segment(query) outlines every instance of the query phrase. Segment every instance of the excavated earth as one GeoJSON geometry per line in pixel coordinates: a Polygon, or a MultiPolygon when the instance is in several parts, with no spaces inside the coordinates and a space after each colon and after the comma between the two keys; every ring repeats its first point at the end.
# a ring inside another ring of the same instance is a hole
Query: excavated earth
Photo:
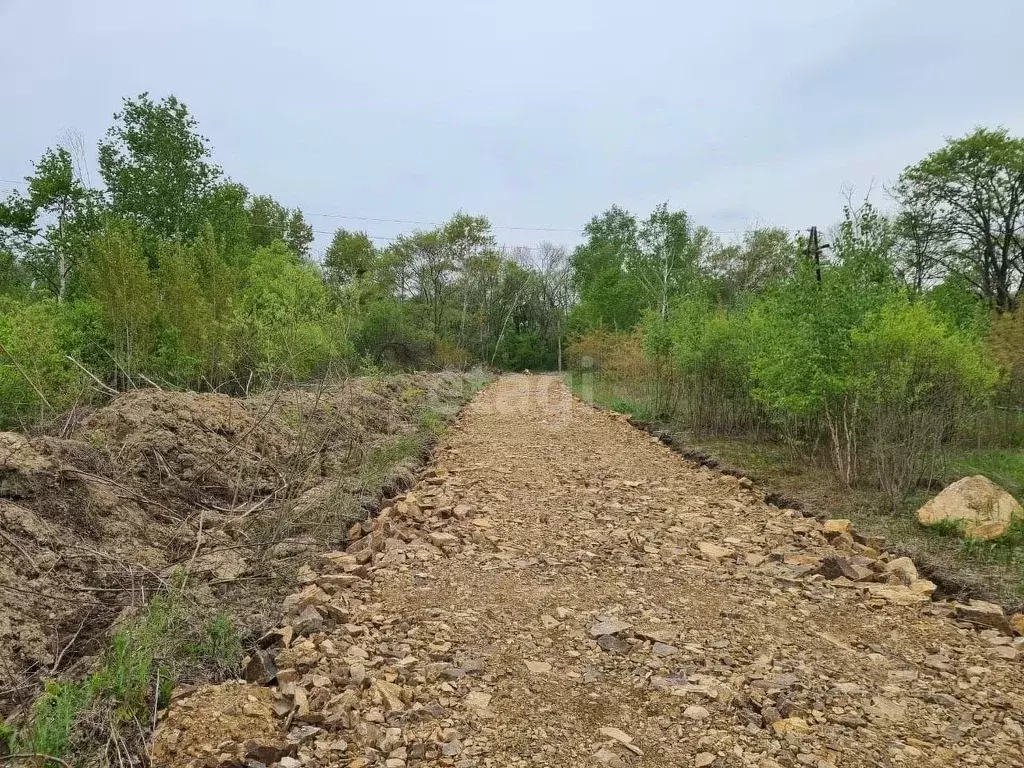
{"type": "Polygon", "coordinates": [[[383,489],[409,486],[421,456],[401,457],[369,480],[361,474],[369,454],[422,432],[421,416],[428,407],[438,419],[452,418],[468,395],[465,375],[450,372],[349,380],[310,388],[282,389],[247,398],[147,389],[124,393],[105,406],[66,424],[59,435],[0,432],[0,718],[29,705],[42,677],[59,675],[107,644],[106,632],[119,615],[141,605],[179,569],[189,570],[195,602],[229,613],[245,635],[274,621],[282,587],[295,583],[292,575],[309,555],[344,540],[348,524],[364,517],[383,489]]]}
{"type": "Polygon", "coordinates": [[[457,766],[763,766],[1024,765],[1024,642],[1021,621],[984,602],[960,605],[933,599],[934,585],[917,577],[912,561],[885,553],[884,542],[863,538],[845,521],[821,522],[769,504],[754,484],[693,465],[615,414],[600,412],[572,398],[559,379],[514,375],[487,388],[466,408],[416,487],[390,502],[372,522],[352,527],[347,547],[310,560],[302,575],[306,586],[283,601],[281,625],[264,636],[247,661],[246,679],[179,695],[162,714],[152,752],[155,765],[344,766],[457,766]]]}

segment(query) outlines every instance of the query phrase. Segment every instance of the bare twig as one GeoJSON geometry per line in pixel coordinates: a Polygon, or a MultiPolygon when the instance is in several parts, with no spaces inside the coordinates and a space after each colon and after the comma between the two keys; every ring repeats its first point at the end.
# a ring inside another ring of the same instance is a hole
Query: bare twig
{"type": "Polygon", "coordinates": [[[202,539],[204,520],[204,510],[200,510],[198,530],[196,536],[196,542],[190,559],[185,568],[185,574],[183,578],[181,588],[183,592],[202,543],[202,539]]]}
{"type": "Polygon", "coordinates": [[[63,648],[58,654],[51,670],[51,674],[56,673],[63,658],[66,653],[77,639],[82,631],[88,618],[88,614],[83,618],[79,627],[68,643],[63,648]]]}
{"type": "Polygon", "coordinates": [[[154,382],[148,377],[141,373],[137,373],[136,375],[150,385],[155,388],[162,391],[163,387],[160,386],[154,382]]]}
{"type": "Polygon", "coordinates": [[[168,507],[158,502],[152,500],[123,484],[109,478],[72,467],[64,467],[64,471],[72,472],[95,481],[115,486],[129,494],[128,498],[137,501],[155,506],[166,511],[172,520],[177,521],[181,521],[175,512],[168,507]]]}
{"type": "Polygon", "coordinates": [[[85,605],[104,606],[103,603],[59,596],[54,594],[36,590],[27,590],[18,588],[2,582],[0,582],[0,589],[6,589],[16,593],[39,597],[43,597],[48,600],[55,600],[65,602],[85,605]]]}
{"type": "Polygon", "coordinates": [[[0,351],[10,359],[16,369],[19,373],[40,398],[47,408],[53,409],[51,405],[45,396],[28,375],[22,368],[18,362],[2,343],[0,343],[0,351]]]}
{"type": "Polygon", "coordinates": [[[157,724],[158,708],[160,688],[160,666],[157,664],[156,682],[154,688],[152,711],[151,734],[155,733],[157,724]]]}
{"type": "Polygon", "coordinates": [[[116,390],[104,383],[83,365],[69,355],[64,356],[89,376],[102,390],[113,396],[119,394],[116,390]]]}
{"type": "Polygon", "coordinates": [[[2,530],[0,530],[0,535],[18,551],[28,562],[32,568],[33,571],[37,571],[38,569],[31,557],[28,554],[15,540],[2,530]]]}

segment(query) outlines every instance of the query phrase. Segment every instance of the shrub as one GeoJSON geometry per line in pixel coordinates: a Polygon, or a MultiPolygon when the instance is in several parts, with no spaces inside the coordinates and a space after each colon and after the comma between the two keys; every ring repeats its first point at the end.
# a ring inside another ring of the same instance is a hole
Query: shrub
{"type": "MultiPolygon", "coordinates": [[[[755,432],[763,428],[766,423],[763,411],[752,399],[749,352],[749,318],[744,310],[730,310],[717,306],[706,296],[687,297],[673,307],[667,328],[667,346],[678,375],[678,393],[675,409],[682,422],[690,429],[700,432],[724,433],[755,432]]],[[[658,354],[653,349],[649,332],[645,338],[650,355],[658,354]]]]}
{"type": "Polygon", "coordinates": [[[904,297],[896,297],[880,310],[868,316],[862,327],[852,331],[852,358],[861,375],[858,379],[863,412],[862,442],[868,453],[875,480],[895,506],[926,469],[925,464],[954,433],[963,415],[987,399],[998,379],[998,371],[987,358],[982,344],[950,327],[938,313],[923,303],[910,304],[904,297]]]}
{"type": "Polygon", "coordinates": [[[303,379],[334,361],[351,356],[346,319],[340,310],[329,310],[327,290],[316,268],[300,260],[279,241],[256,252],[247,270],[247,280],[236,308],[241,356],[244,365],[261,379],[282,378],[292,380],[303,379]]]}
{"type": "Polygon", "coordinates": [[[24,302],[7,297],[0,297],[0,416],[0,427],[8,427],[34,420],[47,413],[66,409],[81,397],[86,387],[85,376],[65,355],[76,352],[83,335],[76,324],[77,313],[53,301],[24,302]]]}
{"type": "Polygon", "coordinates": [[[377,365],[392,363],[403,365],[416,366],[429,357],[432,340],[424,322],[418,323],[406,304],[393,299],[385,299],[368,306],[360,317],[360,324],[355,336],[355,349],[377,365]]]}

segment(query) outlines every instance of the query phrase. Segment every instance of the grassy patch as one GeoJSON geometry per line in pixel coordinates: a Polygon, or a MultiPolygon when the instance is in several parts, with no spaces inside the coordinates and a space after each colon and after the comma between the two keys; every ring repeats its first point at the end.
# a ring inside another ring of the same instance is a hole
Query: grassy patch
{"type": "Polygon", "coordinates": [[[1024,450],[976,450],[957,453],[948,457],[944,463],[944,474],[954,476],[984,475],[1005,489],[1020,501],[1024,502],[1024,450]]]}
{"type": "Polygon", "coordinates": [[[467,374],[463,381],[464,394],[467,399],[475,394],[479,391],[487,384],[492,381],[494,377],[490,374],[481,369],[474,369],[467,374]]]}
{"type": "Polygon", "coordinates": [[[223,616],[204,619],[181,590],[180,581],[169,590],[154,597],[142,612],[122,625],[115,634],[97,669],[82,683],[50,681],[34,706],[28,721],[19,732],[8,731],[6,738],[10,752],[35,753],[61,758],[70,753],[81,756],[103,750],[106,740],[104,734],[123,733],[122,742],[131,742],[142,735],[139,723],[148,723],[154,706],[165,706],[177,681],[184,678],[207,677],[218,679],[236,676],[242,653],[241,642],[231,622],[223,616]]]}
{"type": "Polygon", "coordinates": [[[420,429],[429,435],[438,436],[445,430],[445,423],[441,414],[434,410],[427,408],[422,411],[420,417],[420,429]]]}
{"type": "Polygon", "coordinates": [[[56,757],[61,757],[66,754],[72,742],[72,731],[80,713],[91,705],[93,694],[90,686],[71,683],[50,682],[33,708],[31,726],[24,741],[15,734],[11,740],[11,750],[17,752],[28,752],[56,757]]]}
{"type": "Polygon", "coordinates": [[[650,406],[631,396],[618,390],[606,382],[599,379],[593,382],[584,382],[582,378],[571,373],[566,375],[565,382],[576,396],[598,406],[629,415],[636,419],[647,421],[653,420],[654,415],[650,406]]]}
{"type": "Polygon", "coordinates": [[[424,440],[418,436],[398,436],[390,439],[374,447],[364,456],[359,468],[359,476],[360,486],[367,492],[376,493],[380,487],[386,483],[387,479],[396,466],[404,460],[417,456],[424,450],[424,440]]]}

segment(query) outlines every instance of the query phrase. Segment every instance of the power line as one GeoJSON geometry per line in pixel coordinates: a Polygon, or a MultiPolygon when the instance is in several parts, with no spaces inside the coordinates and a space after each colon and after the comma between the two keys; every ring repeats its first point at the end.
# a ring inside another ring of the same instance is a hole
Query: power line
{"type": "MultiPolygon", "coordinates": [[[[442,226],[445,222],[374,217],[329,213],[304,212],[304,215],[311,216],[373,222],[405,224],[432,226],[442,226]]],[[[514,226],[492,225],[490,229],[525,231],[538,231],[583,234],[581,229],[558,228],[545,226],[537,227],[514,226]]]]}
{"type": "MultiPolygon", "coordinates": [[[[369,222],[400,224],[423,226],[443,226],[446,222],[352,215],[347,214],[303,211],[305,216],[369,222]]],[[[581,228],[563,228],[543,226],[525,226],[497,225],[491,224],[490,228],[494,230],[537,232],[567,233],[577,235],[583,235],[585,231],[581,228]]],[[[742,234],[747,230],[708,230],[711,234],[720,235],[729,235],[742,234]]],[[[20,182],[0,178],[0,183],[17,187],[26,186],[25,182],[20,182]]],[[[398,236],[391,237],[367,235],[370,239],[390,242],[395,240],[398,236]]],[[[333,231],[317,229],[312,229],[314,233],[320,234],[333,235],[333,231]]]]}

